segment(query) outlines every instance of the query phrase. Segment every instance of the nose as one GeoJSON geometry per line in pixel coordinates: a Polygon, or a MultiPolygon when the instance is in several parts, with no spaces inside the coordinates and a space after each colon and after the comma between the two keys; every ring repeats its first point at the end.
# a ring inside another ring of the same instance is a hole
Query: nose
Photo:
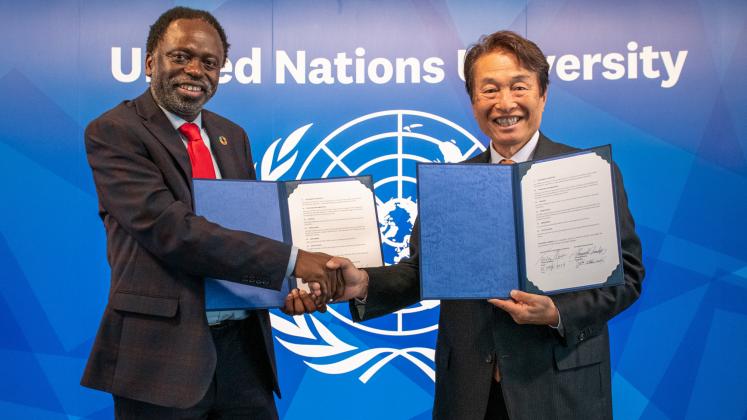
{"type": "Polygon", "coordinates": [[[498,110],[502,112],[509,112],[513,110],[516,105],[512,92],[508,89],[501,89],[495,98],[494,107],[498,110]]]}
{"type": "Polygon", "coordinates": [[[192,57],[189,61],[184,68],[185,73],[189,74],[189,75],[194,77],[198,77],[202,75],[202,68],[200,60],[196,57],[192,57]]]}

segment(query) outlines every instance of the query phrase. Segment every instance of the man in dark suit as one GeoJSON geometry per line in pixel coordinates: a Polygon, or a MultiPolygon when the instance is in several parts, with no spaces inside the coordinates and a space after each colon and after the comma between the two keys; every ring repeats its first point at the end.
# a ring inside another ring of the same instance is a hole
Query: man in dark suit
{"type": "MultiPolygon", "coordinates": [[[[615,173],[625,285],[546,296],[513,291],[509,300],[442,301],[436,352],[436,390],[433,418],[454,419],[607,419],[612,417],[609,343],[607,321],[632,304],[639,297],[644,271],[641,259],[641,247],[628,206],[620,172],[615,165],[615,173]]],[[[547,96],[548,64],[540,49],[533,43],[512,32],[501,31],[482,38],[466,54],[464,68],[467,91],[471,98],[474,115],[481,129],[491,140],[491,148],[467,162],[506,164],[547,157],[576,150],[572,147],[551,141],[539,131],[547,96]]],[[[356,321],[367,320],[413,304],[419,300],[418,224],[416,223],[410,246],[410,257],[393,266],[360,270],[343,258],[335,258],[326,265],[330,268],[342,268],[347,284],[343,299],[352,299],[351,312],[356,321]]]]}
{"type": "MultiPolygon", "coordinates": [[[[329,286],[330,296],[334,294],[334,276],[323,267],[329,256],[314,254],[260,236],[226,229],[194,214],[191,177],[253,179],[255,175],[247,135],[239,126],[202,108],[217,90],[220,69],[225,62],[228,45],[223,29],[210,13],[184,8],[169,9],[151,27],[147,43],[146,74],[152,78],[150,89],[134,100],[122,103],[93,121],[85,131],[86,150],[99,197],[99,212],[107,233],[107,254],[111,269],[110,296],[82,380],[82,385],[113,393],[117,419],[206,418],[210,417],[268,419],[278,418],[272,393],[279,392],[268,311],[205,312],[204,277],[214,277],[279,290],[283,281],[291,274],[329,286]]],[[[316,308],[309,296],[294,290],[286,301],[286,309],[301,313],[316,308]]]]}

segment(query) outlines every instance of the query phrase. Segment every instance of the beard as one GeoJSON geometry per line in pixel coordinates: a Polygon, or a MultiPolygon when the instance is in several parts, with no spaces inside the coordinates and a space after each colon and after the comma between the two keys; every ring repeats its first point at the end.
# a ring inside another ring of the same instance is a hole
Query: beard
{"type": "Polygon", "coordinates": [[[199,79],[183,78],[179,80],[175,78],[169,78],[166,76],[151,79],[151,88],[154,98],[159,105],[171,112],[182,117],[186,116],[193,117],[200,113],[204,105],[215,93],[215,86],[206,78],[199,79]],[[203,95],[198,98],[186,97],[179,94],[177,90],[179,85],[184,82],[197,82],[203,89],[203,95]]]}

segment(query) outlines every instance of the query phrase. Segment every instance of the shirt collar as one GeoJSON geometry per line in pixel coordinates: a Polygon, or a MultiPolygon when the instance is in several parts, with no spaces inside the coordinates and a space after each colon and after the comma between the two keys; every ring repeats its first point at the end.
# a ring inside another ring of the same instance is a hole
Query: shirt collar
{"type": "MultiPolygon", "coordinates": [[[[167,110],[159,105],[159,106],[163,111],[167,118],[176,130],[178,131],[181,126],[190,121],[187,121],[175,114],[167,110]]],[[[192,123],[196,124],[202,130],[201,111],[197,116],[192,123]]]]}
{"type": "MultiPolygon", "coordinates": [[[[527,161],[532,160],[539,138],[539,131],[537,131],[523,147],[513,155],[510,159],[516,163],[526,162],[527,161]]],[[[490,163],[499,163],[501,160],[510,158],[504,157],[494,149],[491,140],[490,147],[490,163]]]]}

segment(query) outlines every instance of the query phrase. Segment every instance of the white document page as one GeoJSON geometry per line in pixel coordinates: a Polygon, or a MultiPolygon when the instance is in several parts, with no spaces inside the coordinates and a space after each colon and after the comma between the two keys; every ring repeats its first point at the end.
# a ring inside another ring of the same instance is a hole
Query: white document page
{"type": "Polygon", "coordinates": [[[618,244],[610,163],[593,153],[533,164],[521,181],[527,279],[541,290],[547,292],[604,283],[619,263],[618,244]]]}
{"type": "Polygon", "coordinates": [[[382,265],[382,258],[373,192],[358,180],[345,180],[324,182],[300,183],[288,198],[288,205],[293,245],[310,252],[322,252],[335,256],[342,256],[348,258],[358,267],[373,267],[382,265]]]}

